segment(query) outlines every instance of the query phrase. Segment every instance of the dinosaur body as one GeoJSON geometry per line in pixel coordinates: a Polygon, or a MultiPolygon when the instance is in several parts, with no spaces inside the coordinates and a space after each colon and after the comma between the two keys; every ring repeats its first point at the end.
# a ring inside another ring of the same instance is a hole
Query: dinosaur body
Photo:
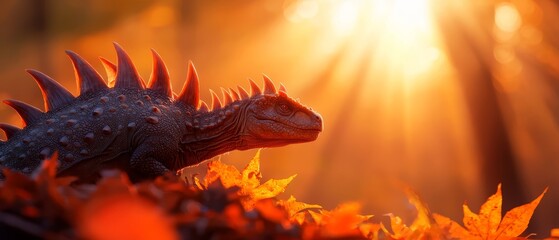
{"type": "Polygon", "coordinates": [[[322,119],[317,113],[288,97],[282,85],[278,91],[266,76],[264,91],[251,81],[251,95],[240,86],[238,91],[223,91],[223,105],[214,92],[211,110],[199,98],[198,80],[193,64],[189,65],[186,83],[178,96],[171,90],[168,73],[161,58],[154,52],[154,68],[147,87],[137,73],[128,56],[119,45],[115,43],[118,59],[118,67],[103,59],[109,77],[108,86],[94,69],[78,55],[68,51],[75,69],[80,92],[79,97],[74,97],[63,87],[42,73],[32,70],[28,71],[38,83],[44,95],[46,112],[15,100],[6,100],[5,103],[11,106],[21,115],[27,127],[21,129],[5,124],[0,124],[0,128],[6,132],[8,140],[0,143],[0,165],[27,174],[32,173],[44,160],[57,152],[59,161],[58,176],[72,175],[85,179],[95,178],[100,170],[108,168],[118,168],[124,170],[135,180],[151,178],[195,164],[228,151],[264,147],[272,147],[315,140],[322,129],[322,119]]]}

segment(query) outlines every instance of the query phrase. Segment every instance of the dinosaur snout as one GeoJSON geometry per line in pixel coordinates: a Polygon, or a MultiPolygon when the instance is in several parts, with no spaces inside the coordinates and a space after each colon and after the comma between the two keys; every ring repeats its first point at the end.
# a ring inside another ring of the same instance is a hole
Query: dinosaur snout
{"type": "Polygon", "coordinates": [[[316,126],[316,128],[318,131],[322,131],[324,126],[323,125],[323,121],[322,116],[318,113],[313,111],[311,117],[316,126]]]}
{"type": "Polygon", "coordinates": [[[299,111],[294,114],[291,120],[294,123],[301,129],[308,130],[318,131],[322,131],[322,117],[317,113],[313,111],[299,111]]]}

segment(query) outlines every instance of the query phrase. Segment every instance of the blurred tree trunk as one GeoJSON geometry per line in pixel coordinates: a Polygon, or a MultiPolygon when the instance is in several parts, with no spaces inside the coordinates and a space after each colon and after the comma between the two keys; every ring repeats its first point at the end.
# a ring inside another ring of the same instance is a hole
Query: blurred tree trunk
{"type": "Polygon", "coordinates": [[[50,65],[49,56],[50,48],[49,50],[48,21],[48,4],[49,0],[32,0],[31,3],[30,13],[28,15],[31,19],[30,23],[30,27],[31,33],[34,39],[35,46],[37,47],[37,51],[36,51],[40,66],[39,67],[42,71],[46,72],[50,72],[52,70],[50,65]]]}
{"type": "Polygon", "coordinates": [[[462,89],[467,105],[474,131],[474,136],[480,156],[479,162],[481,169],[483,189],[483,196],[488,196],[494,193],[498,184],[503,183],[504,210],[526,203],[523,187],[516,161],[507,131],[501,108],[499,104],[499,97],[493,84],[492,67],[494,63],[493,53],[494,41],[491,34],[493,26],[494,8],[494,3],[490,1],[479,0],[466,2],[458,1],[433,1],[433,6],[435,21],[439,28],[450,60],[459,76],[459,84],[462,89]]]}
{"type": "Polygon", "coordinates": [[[178,37],[176,47],[179,51],[181,59],[180,61],[183,61],[182,57],[187,56],[191,56],[193,51],[195,50],[196,25],[197,10],[199,10],[200,3],[197,1],[187,1],[177,0],[176,2],[177,10],[179,14],[178,24],[177,25],[178,37]]]}

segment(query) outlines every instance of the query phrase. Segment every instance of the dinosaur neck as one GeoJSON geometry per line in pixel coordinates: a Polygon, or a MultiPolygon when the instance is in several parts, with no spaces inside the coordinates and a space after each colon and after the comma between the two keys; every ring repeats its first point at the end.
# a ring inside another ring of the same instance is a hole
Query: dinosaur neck
{"type": "Polygon", "coordinates": [[[246,110],[246,104],[237,102],[226,106],[221,109],[210,112],[202,113],[194,117],[192,131],[183,137],[182,145],[185,152],[185,156],[184,161],[189,165],[197,164],[205,160],[221,154],[227,152],[241,148],[243,144],[242,135],[245,126],[246,110]]]}

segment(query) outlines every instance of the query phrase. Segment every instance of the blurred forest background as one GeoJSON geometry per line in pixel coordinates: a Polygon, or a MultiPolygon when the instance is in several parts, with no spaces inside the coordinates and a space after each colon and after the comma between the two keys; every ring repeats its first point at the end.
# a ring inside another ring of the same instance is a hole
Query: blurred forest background
{"type": "MultiPolygon", "coordinates": [[[[225,1],[137,0],[109,1],[105,0],[2,0],[0,11],[0,99],[12,98],[42,106],[42,96],[34,81],[23,70],[27,68],[37,69],[49,75],[77,94],[72,66],[63,50],[70,49],[80,54],[103,74],[98,55],[115,61],[112,41],[118,42],[128,51],[145,80],[149,77],[152,61],[149,48],[157,50],[167,63],[175,90],[180,89],[185,79],[188,59],[195,63],[201,80],[202,99],[209,100],[209,88],[248,86],[247,78],[259,79],[264,72],[277,83],[283,82],[291,95],[320,112],[325,120],[325,130],[316,142],[263,150],[262,172],[266,178],[281,178],[297,173],[297,177],[287,191],[301,201],[320,204],[330,209],[342,201],[356,200],[363,203],[365,213],[380,215],[391,212],[412,220],[414,214],[401,188],[407,184],[419,193],[434,211],[458,220],[462,218],[461,205],[465,200],[475,209],[503,182],[504,210],[528,202],[549,185],[550,190],[536,211],[530,230],[546,237],[550,228],[559,227],[559,100],[559,2],[552,0],[252,0],[225,1]]],[[[243,166],[256,152],[252,150],[227,154],[220,158],[229,164],[243,166]]],[[[0,112],[1,121],[21,125],[21,120],[8,106],[1,105],[0,112]]],[[[205,164],[187,171],[205,173],[205,164]]]]}

